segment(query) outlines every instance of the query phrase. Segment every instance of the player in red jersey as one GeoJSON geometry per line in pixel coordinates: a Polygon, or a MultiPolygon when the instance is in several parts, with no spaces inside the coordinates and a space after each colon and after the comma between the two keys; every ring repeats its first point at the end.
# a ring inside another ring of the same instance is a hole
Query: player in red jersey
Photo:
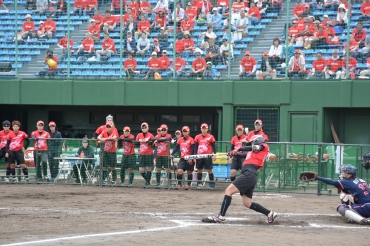
{"type": "Polygon", "coordinates": [[[259,204],[252,201],[253,191],[258,179],[258,170],[263,167],[265,159],[269,152],[269,146],[265,142],[264,136],[256,135],[250,140],[251,146],[242,147],[229,152],[229,155],[233,156],[237,155],[246,159],[243,163],[241,175],[231,184],[228,187],[225,191],[225,195],[221,207],[221,209],[218,215],[205,218],[201,221],[206,222],[220,223],[225,221],[225,215],[227,210],[231,203],[233,194],[240,193],[242,200],[244,206],[255,211],[267,215],[267,223],[272,223],[277,216],[276,212],[267,209],[259,204]],[[239,151],[248,151],[247,154],[239,154],[239,151]]]}
{"type": "Polygon", "coordinates": [[[195,144],[194,140],[190,135],[189,137],[190,132],[190,128],[188,126],[184,126],[182,129],[183,137],[180,137],[177,141],[176,145],[173,150],[171,154],[171,159],[175,153],[180,150],[180,159],[178,164],[177,177],[178,182],[177,189],[181,191],[183,180],[182,182],[183,176],[183,172],[186,170],[188,175],[187,178],[188,181],[186,187],[185,185],[185,190],[189,190],[191,186],[190,187],[192,180],[192,175],[194,168],[194,164],[193,160],[189,159],[190,160],[185,160],[184,157],[188,155],[192,155],[194,152],[194,148],[195,144]]]}
{"type": "MultiPolygon", "coordinates": [[[[10,129],[10,122],[7,120],[6,120],[2,122],[3,129],[4,130],[0,131],[0,159],[4,158],[5,156],[5,162],[8,163],[9,153],[9,146],[10,140],[14,135],[13,131],[11,130],[10,129]]],[[[9,176],[11,172],[12,172],[14,172],[13,177],[14,182],[15,175],[15,170],[14,168],[13,171],[11,171],[10,165],[7,164],[6,167],[6,175],[5,182],[9,183],[9,176]]]]}
{"type": "Polygon", "coordinates": [[[106,129],[98,136],[99,142],[105,144],[100,148],[104,148],[102,162],[103,160],[102,167],[102,178],[103,184],[107,184],[107,182],[106,178],[108,178],[107,167],[109,166],[112,173],[112,176],[111,185],[115,185],[116,184],[117,172],[116,174],[117,157],[116,153],[117,149],[117,141],[118,137],[117,130],[113,125],[112,123],[108,123],[105,125],[106,129]]]}
{"type": "Polygon", "coordinates": [[[262,127],[263,127],[262,124],[262,120],[258,119],[256,119],[254,123],[255,129],[254,131],[250,131],[247,135],[247,141],[251,141],[249,140],[255,135],[262,135],[267,142],[269,140],[268,136],[264,133],[262,127]]]}
{"type": "Polygon", "coordinates": [[[13,137],[10,139],[9,150],[9,156],[7,164],[7,166],[9,165],[10,166],[10,170],[13,176],[13,180],[14,182],[18,182],[18,178],[14,177],[15,173],[15,161],[17,161],[17,163],[21,168],[23,172],[25,178],[25,182],[29,183],[28,173],[28,169],[25,163],[24,156],[24,150],[28,148],[30,142],[28,138],[28,135],[24,132],[19,130],[21,125],[22,124],[18,121],[12,121],[12,126],[14,133],[13,137]],[[26,142],[25,146],[24,147],[24,142],[26,142]]]}
{"type": "MultiPolygon", "coordinates": [[[[247,143],[247,137],[244,133],[244,126],[239,124],[239,125],[236,126],[236,135],[232,137],[231,142],[230,140],[232,150],[238,149],[243,146],[243,143],[247,143]]],[[[232,158],[231,156],[232,163],[231,161],[230,180],[233,181],[234,181],[236,177],[235,178],[236,174],[237,171],[242,169],[242,166],[244,159],[237,156],[233,156],[232,158]]]]}
{"type": "Polygon", "coordinates": [[[34,158],[34,162],[36,166],[36,182],[41,182],[42,180],[42,175],[43,173],[44,179],[48,180],[47,171],[48,150],[48,146],[47,139],[50,138],[50,134],[44,130],[44,122],[40,120],[38,120],[36,125],[37,129],[31,133],[31,136],[34,141],[34,150],[33,154],[34,158]],[[41,167],[42,168],[42,174],[41,172],[41,167]]]}
{"type": "Polygon", "coordinates": [[[153,163],[154,155],[152,145],[152,141],[154,137],[151,133],[148,132],[149,128],[149,127],[148,123],[144,122],[141,125],[141,130],[143,131],[136,136],[136,141],[140,142],[139,157],[139,170],[142,176],[146,182],[145,183],[145,188],[146,188],[150,185],[151,175],[151,168],[153,167],[153,163]]]}
{"type": "Polygon", "coordinates": [[[168,126],[165,124],[160,125],[161,133],[154,138],[153,139],[154,143],[157,148],[156,159],[156,173],[157,187],[161,187],[160,182],[161,172],[162,168],[164,168],[166,172],[169,179],[171,179],[170,174],[170,161],[169,157],[170,153],[170,143],[172,139],[172,137],[168,132],[168,126]]]}
{"type": "Polygon", "coordinates": [[[132,133],[131,135],[131,131],[130,127],[126,126],[123,129],[124,134],[122,134],[118,140],[118,146],[122,143],[123,153],[121,163],[121,169],[120,174],[121,182],[121,186],[124,186],[125,174],[125,170],[128,169],[129,173],[129,181],[128,186],[132,186],[133,181],[134,177],[134,170],[136,166],[136,157],[135,153],[134,144],[135,137],[132,133]]]}
{"type": "MultiPolygon", "coordinates": [[[[195,141],[194,154],[212,154],[212,149],[214,154],[216,154],[216,149],[215,140],[214,136],[208,133],[208,126],[205,122],[201,126],[201,131],[202,133],[196,136],[194,140],[195,141]]],[[[197,178],[198,182],[197,187],[198,189],[202,189],[202,184],[201,184],[203,168],[205,168],[206,169],[209,176],[210,184],[209,182],[209,187],[212,191],[215,187],[213,171],[213,163],[212,158],[204,158],[202,159],[198,159],[196,162],[197,174],[197,178]]],[[[216,157],[214,157],[215,161],[216,157]]]]}
{"type": "Polygon", "coordinates": [[[113,121],[113,117],[112,115],[108,115],[106,118],[106,124],[99,127],[97,129],[94,133],[93,135],[93,139],[97,139],[98,136],[105,130],[106,130],[106,125],[107,124],[113,124],[111,125],[115,128],[112,129],[116,131],[116,133],[117,137],[119,135],[117,130],[114,126],[115,126],[113,121]]]}

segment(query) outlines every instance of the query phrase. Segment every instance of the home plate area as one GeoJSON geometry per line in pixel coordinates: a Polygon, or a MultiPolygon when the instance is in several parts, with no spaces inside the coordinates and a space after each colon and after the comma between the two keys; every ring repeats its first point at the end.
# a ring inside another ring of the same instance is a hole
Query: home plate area
{"type": "Polygon", "coordinates": [[[267,225],[265,216],[243,207],[240,196],[233,196],[225,221],[221,223],[203,223],[202,218],[215,215],[219,212],[224,193],[220,191],[203,191],[193,190],[187,191],[108,187],[88,187],[57,185],[1,185],[3,193],[0,205],[1,228],[0,245],[172,245],[244,245],[249,242],[255,245],[295,245],[308,243],[318,245],[348,245],[344,235],[357,235],[351,238],[351,243],[368,246],[370,227],[347,223],[336,211],[339,200],[338,196],[322,196],[297,194],[267,193],[256,192],[253,201],[259,203],[269,209],[276,211],[278,215],[274,223],[267,225]]]}

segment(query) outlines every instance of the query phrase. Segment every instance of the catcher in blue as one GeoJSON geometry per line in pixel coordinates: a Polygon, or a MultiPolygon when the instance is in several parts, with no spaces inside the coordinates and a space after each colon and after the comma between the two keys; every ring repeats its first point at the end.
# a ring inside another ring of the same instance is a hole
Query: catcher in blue
{"type": "MultiPolygon", "coordinates": [[[[368,185],[365,181],[361,179],[356,177],[357,168],[351,165],[347,164],[341,167],[341,175],[340,180],[334,180],[317,176],[317,174],[313,172],[301,172],[300,177],[301,181],[306,182],[318,180],[330,185],[333,185],[340,190],[340,196],[342,204],[340,204],[337,208],[338,213],[344,217],[348,219],[348,222],[355,222],[362,225],[370,225],[370,189],[368,185]]],[[[368,163],[370,159],[370,154],[369,158],[368,163]]]]}
{"type": "Polygon", "coordinates": [[[269,152],[269,146],[265,142],[265,138],[260,135],[253,135],[249,142],[250,146],[239,147],[228,153],[231,156],[237,156],[245,159],[243,163],[241,173],[235,181],[231,184],[228,187],[225,191],[225,195],[221,207],[219,214],[215,216],[207,217],[202,219],[203,222],[216,223],[224,222],[226,212],[231,203],[232,197],[233,194],[240,193],[242,200],[244,206],[255,211],[263,214],[267,216],[267,223],[272,223],[277,216],[276,212],[267,209],[261,205],[252,201],[253,191],[258,179],[258,170],[263,167],[266,157],[269,152]],[[245,154],[239,151],[249,151],[245,154]]]}

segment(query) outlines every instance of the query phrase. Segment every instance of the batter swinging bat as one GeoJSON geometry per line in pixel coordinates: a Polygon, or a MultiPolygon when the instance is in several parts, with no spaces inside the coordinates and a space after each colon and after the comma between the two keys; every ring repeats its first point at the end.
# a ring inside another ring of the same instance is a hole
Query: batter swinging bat
{"type": "Polygon", "coordinates": [[[208,158],[216,156],[224,156],[228,154],[226,153],[222,153],[224,154],[204,154],[192,155],[184,156],[185,161],[186,160],[193,159],[199,159],[208,158]]]}

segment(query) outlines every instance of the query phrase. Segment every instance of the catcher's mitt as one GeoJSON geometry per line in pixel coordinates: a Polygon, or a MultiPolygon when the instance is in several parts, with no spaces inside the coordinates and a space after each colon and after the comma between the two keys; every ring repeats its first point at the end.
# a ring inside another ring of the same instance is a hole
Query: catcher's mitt
{"type": "Polygon", "coordinates": [[[315,181],[317,178],[317,174],[314,172],[309,172],[305,171],[307,172],[301,172],[299,177],[300,181],[304,183],[307,182],[315,181]]]}

